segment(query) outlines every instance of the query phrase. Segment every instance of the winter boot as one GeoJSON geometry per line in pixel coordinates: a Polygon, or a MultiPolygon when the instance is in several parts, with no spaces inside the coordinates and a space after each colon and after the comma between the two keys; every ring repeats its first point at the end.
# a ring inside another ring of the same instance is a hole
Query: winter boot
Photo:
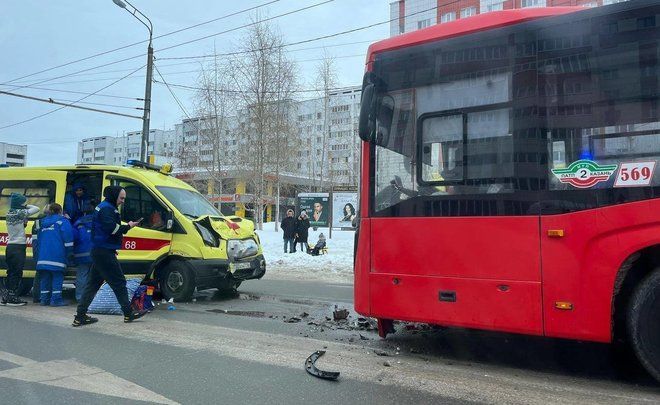
{"type": "Polygon", "coordinates": [[[146,310],[142,310],[140,311],[134,311],[128,314],[129,315],[124,315],[124,323],[130,323],[142,317],[148,313],[148,311],[146,310]]]}
{"type": "Polygon", "coordinates": [[[50,305],[53,306],[57,307],[62,306],[66,306],[69,304],[68,302],[63,300],[62,297],[62,292],[60,291],[53,291],[50,301],[50,305]]]}
{"type": "Polygon", "coordinates": [[[40,305],[43,306],[47,306],[50,304],[51,298],[51,292],[49,291],[41,291],[40,298],[40,305]]]}
{"type": "Polygon", "coordinates": [[[98,318],[91,317],[85,314],[81,316],[77,315],[74,318],[74,320],[72,324],[73,327],[78,327],[91,324],[98,322],[98,318]]]}
{"type": "Polygon", "coordinates": [[[8,292],[6,296],[3,300],[3,305],[10,306],[23,306],[27,305],[27,302],[20,299],[16,294],[12,292],[8,292]]]}

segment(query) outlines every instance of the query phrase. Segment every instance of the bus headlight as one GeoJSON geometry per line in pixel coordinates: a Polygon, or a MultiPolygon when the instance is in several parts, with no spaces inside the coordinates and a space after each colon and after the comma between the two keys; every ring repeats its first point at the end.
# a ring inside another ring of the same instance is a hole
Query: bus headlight
{"type": "Polygon", "coordinates": [[[227,241],[227,250],[228,256],[230,260],[236,260],[241,259],[247,257],[256,255],[258,251],[258,245],[254,239],[249,239],[241,240],[233,239],[227,241]]]}

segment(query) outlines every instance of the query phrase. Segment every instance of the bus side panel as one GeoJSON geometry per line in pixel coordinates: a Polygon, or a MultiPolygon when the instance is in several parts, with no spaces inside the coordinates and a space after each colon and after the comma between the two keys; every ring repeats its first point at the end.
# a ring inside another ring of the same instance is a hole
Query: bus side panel
{"type": "Polygon", "coordinates": [[[372,316],[380,318],[395,319],[444,325],[538,335],[542,334],[541,304],[539,298],[541,291],[540,282],[505,282],[508,287],[505,291],[501,288],[502,282],[495,280],[483,280],[443,277],[418,276],[405,274],[384,274],[372,273],[370,277],[372,297],[372,316]],[[455,302],[440,301],[441,291],[456,291],[455,302]]]}
{"type": "Polygon", "coordinates": [[[354,279],[354,302],[355,310],[359,313],[366,316],[370,316],[370,281],[369,277],[371,264],[370,260],[371,228],[370,219],[364,218],[360,220],[358,233],[357,248],[355,252],[354,279]]]}
{"type": "Polygon", "coordinates": [[[602,208],[577,212],[563,215],[543,216],[541,220],[543,285],[545,332],[547,336],[607,342],[611,342],[613,291],[618,270],[627,257],[640,249],[660,243],[660,199],[656,199],[602,208]],[[573,304],[573,310],[560,310],[555,307],[556,301],[567,301],[573,304]],[[564,237],[548,237],[548,230],[564,230],[564,237]]]}

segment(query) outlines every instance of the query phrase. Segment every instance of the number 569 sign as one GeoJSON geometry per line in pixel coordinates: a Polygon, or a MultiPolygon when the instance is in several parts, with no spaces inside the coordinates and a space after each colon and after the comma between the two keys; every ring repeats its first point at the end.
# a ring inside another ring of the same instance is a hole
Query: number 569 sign
{"type": "Polygon", "coordinates": [[[654,172],[656,161],[652,161],[650,162],[640,162],[622,163],[618,172],[614,186],[615,187],[623,187],[646,186],[650,185],[654,172]]]}

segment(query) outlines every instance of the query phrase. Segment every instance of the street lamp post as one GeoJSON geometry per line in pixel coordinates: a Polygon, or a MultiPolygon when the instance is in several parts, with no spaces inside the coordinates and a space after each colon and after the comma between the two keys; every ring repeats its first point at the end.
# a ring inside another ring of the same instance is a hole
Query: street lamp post
{"type": "Polygon", "coordinates": [[[153,26],[149,18],[140,11],[127,0],[112,0],[116,5],[124,9],[132,15],[149,30],[149,40],[147,56],[147,66],[144,101],[143,121],[143,125],[141,137],[141,145],[140,158],[143,162],[147,160],[147,154],[150,125],[150,115],[151,93],[152,82],[153,60],[153,51],[152,42],[153,26]],[[139,13],[143,18],[147,20],[148,25],[135,14],[139,13]],[[127,9],[127,3],[134,11],[132,12],[127,9]]]}

